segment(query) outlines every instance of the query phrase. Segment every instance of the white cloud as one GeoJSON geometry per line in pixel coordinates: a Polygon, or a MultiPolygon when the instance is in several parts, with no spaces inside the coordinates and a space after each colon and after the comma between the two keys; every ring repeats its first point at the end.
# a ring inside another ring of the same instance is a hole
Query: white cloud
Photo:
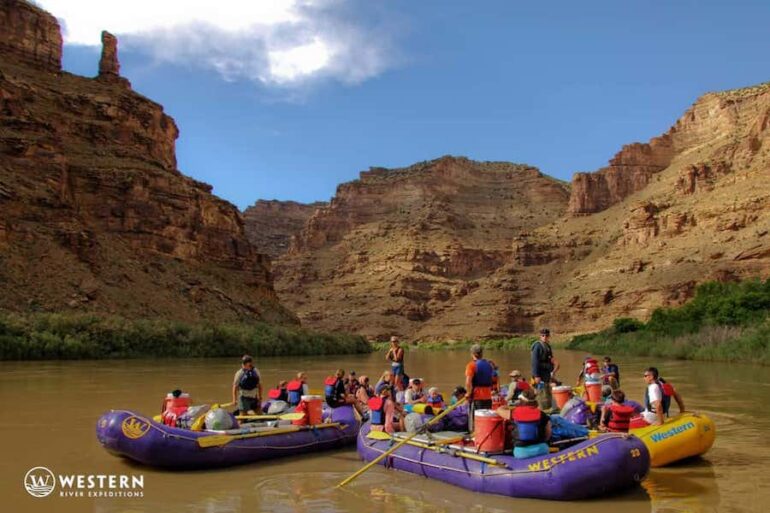
{"type": "Polygon", "coordinates": [[[213,3],[209,0],[134,0],[127,2],[80,0],[36,0],[41,5],[62,21],[65,42],[69,44],[99,46],[101,30],[107,30],[119,36],[121,47],[145,52],[160,61],[206,68],[215,70],[228,80],[247,79],[265,84],[292,87],[316,78],[330,77],[346,83],[358,83],[381,73],[394,63],[390,32],[382,29],[383,21],[355,15],[351,7],[354,0],[232,0],[213,3]]]}

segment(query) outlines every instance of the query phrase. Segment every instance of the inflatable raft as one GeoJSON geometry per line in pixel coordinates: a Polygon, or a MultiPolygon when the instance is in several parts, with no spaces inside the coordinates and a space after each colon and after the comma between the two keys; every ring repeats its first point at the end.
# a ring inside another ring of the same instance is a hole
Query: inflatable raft
{"type": "Polygon", "coordinates": [[[250,463],[272,458],[302,454],[340,447],[353,443],[361,425],[358,417],[350,405],[324,411],[322,424],[311,426],[248,426],[222,433],[195,431],[167,426],[131,411],[115,410],[106,413],[97,421],[96,432],[97,438],[103,447],[111,453],[151,466],[181,469],[197,469],[229,466],[250,463]]]}
{"type": "MultiPolygon", "coordinates": [[[[582,499],[599,496],[633,486],[643,479],[649,468],[649,454],[643,442],[634,436],[622,434],[605,434],[553,454],[526,459],[516,459],[509,455],[486,455],[454,449],[452,445],[431,445],[424,441],[406,443],[380,462],[384,466],[449,483],[472,491],[513,497],[558,500],[582,499]]],[[[357,443],[358,454],[366,461],[372,461],[390,448],[396,440],[382,440],[369,438],[370,424],[365,422],[359,433],[357,443]]]]}
{"type": "Polygon", "coordinates": [[[630,430],[630,433],[640,438],[645,444],[650,454],[651,467],[661,467],[687,458],[701,455],[708,451],[714,443],[716,432],[715,424],[708,416],[701,414],[686,412],[667,419],[661,426],[650,426],[630,430]]]}

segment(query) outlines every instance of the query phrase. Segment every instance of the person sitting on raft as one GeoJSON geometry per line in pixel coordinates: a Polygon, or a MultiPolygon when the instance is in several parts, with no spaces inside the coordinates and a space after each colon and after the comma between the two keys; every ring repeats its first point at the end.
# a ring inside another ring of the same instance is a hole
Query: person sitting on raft
{"type": "Polygon", "coordinates": [[[617,389],[620,385],[619,368],[617,364],[613,363],[610,356],[605,356],[603,359],[604,364],[601,370],[603,383],[611,386],[613,390],[617,389]]]}
{"type": "Polygon", "coordinates": [[[358,380],[360,385],[356,391],[356,397],[359,401],[363,403],[367,403],[369,399],[375,396],[374,389],[371,387],[369,377],[365,375],[361,375],[358,380]]]}
{"type": "Polygon", "coordinates": [[[404,403],[407,404],[412,405],[426,402],[426,398],[423,389],[422,380],[419,378],[412,378],[409,383],[409,388],[405,392],[404,399],[404,403]]]}
{"type": "Polygon", "coordinates": [[[550,450],[548,443],[551,437],[551,424],[550,417],[539,409],[535,391],[530,388],[520,394],[518,404],[514,409],[511,417],[516,427],[516,434],[513,455],[517,458],[528,458],[548,454],[550,450]]]}
{"type": "Polygon", "coordinates": [[[386,386],[390,386],[392,389],[395,385],[393,375],[391,371],[385,371],[381,376],[380,380],[376,383],[374,391],[375,395],[379,395],[381,387],[386,386]]]}
{"type": "Polygon", "coordinates": [[[426,404],[431,407],[434,414],[438,413],[442,409],[444,408],[444,400],[437,387],[430,387],[426,399],[426,404]]]}
{"type": "Polygon", "coordinates": [[[406,397],[406,391],[408,387],[410,382],[410,378],[404,374],[399,375],[394,375],[395,385],[395,393],[394,398],[396,403],[400,405],[404,405],[406,397]]]}
{"type": "Polygon", "coordinates": [[[288,382],[285,380],[281,380],[275,388],[268,390],[268,397],[273,401],[281,401],[286,402],[288,401],[287,384],[288,382]]]}
{"type": "Polygon", "coordinates": [[[249,355],[242,356],[242,367],[235,373],[232,388],[232,402],[236,404],[239,412],[242,414],[253,415],[260,409],[260,403],[262,395],[262,387],[260,374],[253,364],[253,358],[249,355]]]}
{"type": "Polygon", "coordinates": [[[378,395],[368,400],[368,406],[370,413],[371,425],[371,429],[375,431],[384,431],[390,434],[400,431],[405,431],[403,416],[399,418],[397,415],[399,405],[393,400],[390,386],[382,386],[378,395]]]}
{"type": "Polygon", "coordinates": [[[629,428],[630,420],[634,415],[636,410],[633,406],[625,403],[625,395],[622,390],[618,389],[611,392],[611,402],[603,407],[599,428],[601,431],[622,432],[628,432],[629,428]]]}
{"type": "Polygon", "coordinates": [[[509,375],[511,379],[511,383],[509,384],[506,399],[507,405],[512,405],[516,402],[523,391],[532,388],[524,378],[522,374],[519,370],[513,370],[509,375]]]}
{"type": "Polygon", "coordinates": [[[298,372],[294,380],[290,381],[287,385],[287,403],[291,406],[297,406],[301,401],[301,397],[308,394],[307,375],[303,372],[298,372]]]}
{"type": "Polygon", "coordinates": [[[642,427],[645,425],[661,425],[664,421],[669,412],[671,397],[674,397],[680,409],[680,413],[685,411],[684,403],[681,397],[671,384],[660,378],[658,369],[654,367],[650,367],[645,370],[643,377],[647,386],[645,390],[644,405],[645,410],[641,412],[641,419],[635,418],[632,422],[632,427],[642,427]]]}
{"type": "Polygon", "coordinates": [[[351,370],[348,374],[344,381],[346,388],[348,394],[355,396],[359,386],[359,382],[355,371],[351,370]]]}
{"type": "Polygon", "coordinates": [[[353,405],[361,413],[360,408],[355,398],[347,393],[345,388],[344,381],[345,371],[342,369],[338,369],[334,376],[327,377],[324,383],[324,391],[326,402],[330,407],[335,408],[346,404],[353,405]]]}

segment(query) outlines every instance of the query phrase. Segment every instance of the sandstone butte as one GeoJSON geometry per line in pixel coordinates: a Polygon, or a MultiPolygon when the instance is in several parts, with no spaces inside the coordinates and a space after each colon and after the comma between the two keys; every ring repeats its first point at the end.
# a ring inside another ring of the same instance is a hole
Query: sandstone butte
{"type": "Polygon", "coordinates": [[[401,169],[362,172],[359,180],[340,185],[329,205],[317,207],[302,229],[291,233],[291,247],[275,261],[276,287],[282,300],[308,327],[358,332],[379,340],[395,333],[414,340],[491,338],[533,332],[538,326],[550,326],[558,333],[575,333],[604,328],[619,316],[647,319],[656,307],[680,305],[692,296],[697,282],[735,279],[770,276],[770,83],[757,86],[704,95],[662,136],[626,146],[605,167],[593,173],[576,173],[570,186],[542,174],[533,167],[506,163],[475,162],[462,158],[446,157],[401,169]]]}
{"type": "Polygon", "coordinates": [[[134,92],[128,80],[120,76],[116,38],[105,32],[98,77],[86,78],[61,71],[62,37],[56,18],[26,1],[0,0],[0,226],[0,309],[20,311],[78,311],[185,320],[258,320],[277,323],[296,323],[296,317],[279,303],[273,287],[269,260],[247,241],[241,216],[235,207],[211,194],[211,187],[185,176],[176,168],[175,143],[179,133],[173,119],[165,114],[161,106],[134,92]]]}

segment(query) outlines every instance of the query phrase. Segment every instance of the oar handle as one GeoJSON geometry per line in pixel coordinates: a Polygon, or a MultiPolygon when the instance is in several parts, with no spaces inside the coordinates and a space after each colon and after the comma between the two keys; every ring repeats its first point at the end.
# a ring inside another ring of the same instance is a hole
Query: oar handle
{"type": "Polygon", "coordinates": [[[450,412],[465,402],[467,398],[464,398],[448,408],[425,424],[419,429],[399,442],[388,450],[383,453],[356,472],[338,484],[336,487],[340,488],[346,485],[391,454],[400,447],[407,443],[422,432],[445,416],[450,412]]]}

